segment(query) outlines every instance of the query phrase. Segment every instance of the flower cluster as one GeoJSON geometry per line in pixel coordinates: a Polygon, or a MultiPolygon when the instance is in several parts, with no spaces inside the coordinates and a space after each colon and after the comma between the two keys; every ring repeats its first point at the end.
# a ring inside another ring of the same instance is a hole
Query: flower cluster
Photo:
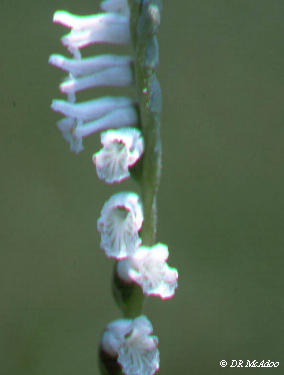
{"type": "MultiPolygon", "coordinates": [[[[129,44],[130,40],[130,13],[127,0],[106,0],[101,3],[101,8],[105,13],[89,16],[76,16],[60,10],[54,14],[54,21],[71,28],[71,32],[60,40],[66,46],[74,58],[66,58],[60,55],[52,55],[48,62],[66,71],[69,75],[60,86],[60,91],[67,94],[67,100],[53,100],[51,108],[67,117],[58,122],[58,127],[64,137],[70,144],[70,150],[77,153],[83,150],[82,138],[100,130],[103,149],[93,155],[93,161],[99,178],[107,183],[120,182],[130,176],[130,169],[141,157],[144,151],[144,140],[139,124],[139,115],[136,101],[130,97],[104,97],[76,104],[76,92],[92,87],[101,86],[129,86],[134,84],[133,58],[129,56],[103,55],[86,58],[81,57],[80,48],[95,43],[129,44]]],[[[177,287],[178,270],[167,266],[168,250],[166,245],[159,243],[151,247],[143,246],[139,233],[143,224],[143,204],[138,195],[132,192],[121,192],[114,195],[104,204],[97,225],[98,230],[101,234],[101,247],[107,256],[117,259],[116,275],[125,283],[135,283],[141,286],[144,294],[159,296],[164,299],[172,297],[177,287]]],[[[158,338],[151,335],[153,330],[151,323],[142,315],[134,319],[120,319],[109,324],[104,332],[101,343],[101,349],[111,357],[115,358],[125,374],[134,375],[154,374],[159,367],[158,338]]]]}
{"type": "MultiPolygon", "coordinates": [[[[119,1],[108,0],[101,3],[102,9],[109,12],[91,16],[76,16],[64,11],[57,11],[54,15],[53,21],[71,28],[71,32],[61,39],[63,45],[67,46],[73,58],[69,59],[57,54],[50,56],[49,63],[67,71],[69,75],[60,86],[61,93],[67,93],[67,101],[61,100],[53,100],[51,108],[56,111],[61,113],[67,117],[58,122],[58,127],[64,137],[70,144],[70,150],[77,153],[83,150],[82,138],[87,136],[97,131],[127,127],[135,127],[139,124],[135,101],[129,97],[106,97],[76,104],[76,92],[92,87],[103,86],[132,86],[134,81],[132,64],[133,60],[130,56],[104,55],[87,58],[81,58],[80,48],[93,43],[105,43],[126,44],[130,43],[129,18],[129,10],[127,4],[127,0],[119,1]]],[[[124,148],[125,130],[121,135],[117,130],[117,137],[124,148]]],[[[119,157],[124,158],[119,147],[112,151],[117,153],[119,157]]],[[[108,140],[107,144],[115,142],[115,136],[112,135],[112,140],[108,140]]],[[[122,176],[125,176],[125,161],[122,170],[122,176]]],[[[131,131],[128,138],[137,137],[131,131]]],[[[129,149],[129,138],[125,146],[129,149]]],[[[140,147],[139,157],[142,152],[140,147]]],[[[114,178],[118,178],[116,173],[114,178]]]]}

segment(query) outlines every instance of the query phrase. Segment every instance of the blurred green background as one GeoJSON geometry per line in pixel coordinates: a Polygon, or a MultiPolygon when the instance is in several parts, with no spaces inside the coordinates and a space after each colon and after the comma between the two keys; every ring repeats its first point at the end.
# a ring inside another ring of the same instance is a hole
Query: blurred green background
{"type": "MultiPolygon", "coordinates": [[[[145,312],[152,323],[160,341],[161,363],[160,374],[230,374],[235,370],[220,367],[220,360],[268,360],[281,362],[278,368],[266,369],[265,373],[279,374],[284,364],[283,323],[283,272],[284,176],[283,171],[284,105],[284,2],[275,0],[184,0],[180,1],[164,1],[160,34],[160,66],[158,72],[163,94],[162,137],[163,141],[163,176],[158,201],[159,216],[158,241],[168,244],[170,252],[169,264],[179,269],[179,287],[174,298],[164,301],[155,296],[148,299],[145,312]]],[[[97,178],[90,156],[100,148],[99,133],[84,140],[85,150],[78,155],[69,152],[69,147],[55,126],[61,117],[49,109],[52,98],[64,98],[57,88],[65,73],[47,64],[49,55],[55,53],[68,54],[58,41],[68,30],[52,23],[53,13],[60,8],[80,15],[99,12],[99,2],[86,0],[36,1],[1,1],[1,86],[1,180],[0,343],[0,375],[99,375],[97,363],[97,344],[104,325],[121,316],[111,294],[112,260],[107,259],[99,246],[100,238],[95,227],[103,204],[111,195],[120,190],[137,189],[133,181],[124,181],[121,185],[107,186],[97,178]]],[[[110,94],[124,94],[125,90],[100,88],[78,95],[79,101],[110,94]]],[[[94,46],[83,49],[83,56],[115,50],[111,47],[94,46]]],[[[238,373],[251,373],[252,369],[238,368],[238,373]]]]}

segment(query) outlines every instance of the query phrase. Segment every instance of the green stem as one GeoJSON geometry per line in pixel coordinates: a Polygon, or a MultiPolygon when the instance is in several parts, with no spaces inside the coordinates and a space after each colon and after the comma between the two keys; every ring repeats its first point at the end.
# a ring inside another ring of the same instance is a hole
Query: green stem
{"type": "MultiPolygon", "coordinates": [[[[156,75],[156,71],[159,60],[158,42],[156,36],[160,22],[161,8],[161,0],[127,0],[131,11],[130,18],[130,28],[133,44],[135,64],[135,80],[139,105],[140,125],[144,140],[144,153],[142,158],[132,169],[131,174],[139,184],[141,188],[144,220],[140,234],[143,246],[152,247],[156,242],[157,220],[157,195],[161,174],[161,152],[160,121],[162,106],[162,100],[160,87],[156,75]]],[[[117,270],[117,266],[118,262],[116,262],[114,271],[113,286],[113,290],[114,296],[123,313],[125,318],[135,319],[143,313],[143,309],[145,297],[139,284],[125,282],[118,277],[117,270]]],[[[112,372],[121,375],[121,369],[117,368],[112,372]]],[[[104,368],[102,365],[101,369],[103,374],[104,368]]]]}
{"type": "Polygon", "coordinates": [[[152,246],[156,243],[157,210],[156,197],[160,181],[161,169],[161,148],[160,127],[161,105],[162,100],[160,87],[156,75],[156,71],[158,64],[158,44],[156,36],[160,22],[161,6],[161,0],[142,0],[142,2],[135,0],[129,0],[131,12],[130,20],[131,24],[130,28],[131,30],[135,54],[135,79],[140,112],[141,128],[144,139],[145,150],[142,161],[142,178],[140,179],[144,216],[144,220],[141,232],[142,244],[145,246],[152,246]]]}
{"type": "MultiPolygon", "coordinates": [[[[135,79],[137,91],[137,96],[139,103],[140,123],[144,141],[144,152],[142,161],[139,165],[139,171],[135,171],[136,179],[140,183],[142,194],[144,220],[140,234],[142,241],[142,245],[150,247],[156,243],[157,219],[157,194],[160,181],[161,171],[161,152],[160,121],[162,105],[161,90],[156,75],[159,57],[158,48],[158,44],[156,35],[160,21],[161,7],[161,0],[128,0],[129,6],[131,10],[130,21],[130,28],[132,37],[135,59],[135,79]]],[[[126,318],[133,318],[139,316],[142,312],[145,298],[140,286],[133,284],[118,285],[118,281],[114,279],[114,288],[120,293],[123,300],[120,304],[126,318]]]]}

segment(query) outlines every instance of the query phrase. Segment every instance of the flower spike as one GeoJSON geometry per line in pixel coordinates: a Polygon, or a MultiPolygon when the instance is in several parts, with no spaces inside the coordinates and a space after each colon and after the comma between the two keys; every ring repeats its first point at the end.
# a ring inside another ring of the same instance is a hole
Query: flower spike
{"type": "Polygon", "coordinates": [[[130,175],[128,168],[136,163],[142,154],[144,149],[144,145],[142,135],[139,130],[132,128],[122,128],[118,130],[109,130],[101,134],[101,142],[104,147],[97,153],[93,155],[93,161],[96,166],[98,177],[108,183],[119,182],[124,179],[129,177],[130,175]]]}
{"type": "MultiPolygon", "coordinates": [[[[133,318],[142,312],[143,294],[133,282],[140,285],[144,293],[158,295],[162,298],[168,298],[173,296],[177,287],[178,270],[167,266],[168,250],[166,245],[158,244],[150,248],[141,245],[142,241],[139,235],[144,220],[143,207],[147,216],[146,224],[143,228],[143,242],[148,245],[155,243],[156,223],[156,196],[160,180],[161,158],[160,124],[161,104],[161,90],[155,72],[158,65],[158,44],[156,35],[160,21],[161,0],[103,0],[100,5],[105,13],[88,16],[77,16],[64,11],[55,12],[53,21],[71,29],[69,33],[61,38],[61,43],[69,49],[72,59],[56,54],[50,56],[49,63],[67,72],[68,76],[59,86],[61,92],[67,94],[67,100],[53,100],[51,108],[65,116],[57,125],[63,136],[70,144],[70,150],[77,153],[83,150],[82,138],[101,130],[102,149],[93,155],[98,177],[108,183],[120,182],[130,176],[130,168],[141,158],[131,172],[140,183],[143,194],[143,206],[138,195],[132,192],[123,192],[115,194],[104,205],[96,227],[101,235],[101,248],[107,256],[117,259],[113,282],[114,295],[125,316],[133,318]],[[137,101],[129,97],[107,97],[76,103],[76,93],[85,89],[102,86],[126,87],[136,84],[137,101]],[[130,44],[134,45],[134,56],[119,56],[111,54],[82,58],[80,48],[95,43],[130,44]],[[147,148],[144,155],[144,141],[147,148]]],[[[152,375],[159,369],[158,337],[152,335],[154,329],[146,316],[142,315],[134,319],[119,319],[109,324],[102,336],[100,347],[100,366],[103,374],[152,375]]]]}
{"type": "Polygon", "coordinates": [[[139,201],[139,197],[134,193],[129,193],[125,192],[123,193],[118,193],[112,196],[105,204],[101,212],[101,216],[97,224],[98,230],[101,234],[101,248],[105,250],[107,256],[116,258],[117,259],[121,259],[134,254],[141,243],[141,239],[139,238],[138,233],[142,226],[143,218],[142,207],[139,201]]]}

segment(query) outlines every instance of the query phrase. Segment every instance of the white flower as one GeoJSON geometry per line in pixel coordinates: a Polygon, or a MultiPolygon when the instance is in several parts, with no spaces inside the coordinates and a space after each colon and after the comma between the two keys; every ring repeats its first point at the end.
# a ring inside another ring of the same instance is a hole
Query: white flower
{"type": "Polygon", "coordinates": [[[115,109],[116,105],[102,105],[100,108],[97,104],[102,103],[104,98],[102,98],[100,102],[94,104],[93,100],[93,106],[88,107],[88,103],[73,104],[65,101],[55,100],[52,104],[52,109],[62,113],[71,114],[69,116],[61,120],[57,123],[59,130],[63,132],[63,136],[70,144],[70,151],[80,152],[84,148],[82,144],[82,138],[87,136],[95,132],[112,128],[135,127],[138,123],[138,115],[134,106],[123,107],[115,109]],[[85,122],[87,118],[94,118],[96,121],[85,122]],[[116,110],[109,112],[111,108],[116,110]],[[77,116],[74,119],[71,115],[77,116]],[[102,117],[97,118],[100,114],[102,117]],[[84,107],[86,110],[84,113],[84,107]]]}
{"type": "Polygon", "coordinates": [[[118,109],[92,122],[85,123],[82,125],[77,126],[74,130],[73,134],[77,138],[85,137],[95,132],[104,130],[112,128],[131,127],[137,126],[138,122],[138,115],[136,110],[133,106],[129,107],[118,109]]]}
{"type": "Polygon", "coordinates": [[[136,103],[132,98],[126,97],[104,97],[97,99],[80,103],[72,103],[68,101],[60,100],[53,100],[52,103],[51,108],[55,111],[62,113],[63,115],[71,117],[76,119],[80,119],[85,121],[90,120],[95,120],[100,118],[116,110],[132,106],[136,103]]]}
{"type": "Polygon", "coordinates": [[[100,7],[108,13],[88,16],[76,16],[64,11],[57,11],[54,15],[53,21],[66,26],[72,29],[70,33],[61,39],[63,44],[67,46],[74,58],[70,59],[60,55],[51,55],[48,62],[70,73],[60,86],[61,92],[68,94],[68,100],[53,100],[51,108],[64,114],[68,117],[58,122],[58,127],[62,132],[64,137],[70,144],[70,150],[78,153],[83,149],[82,138],[87,136],[97,131],[102,131],[110,128],[115,129],[123,127],[136,127],[138,123],[138,116],[133,99],[122,97],[108,97],[77,104],[75,104],[76,98],[75,93],[91,87],[102,86],[129,86],[134,83],[133,68],[133,58],[129,56],[118,56],[110,54],[82,59],[79,48],[92,43],[103,43],[126,44],[130,42],[129,18],[129,11],[127,0],[108,0],[103,2],[100,7]]]}
{"type": "Polygon", "coordinates": [[[124,193],[118,193],[112,196],[105,204],[101,212],[101,216],[97,223],[98,230],[101,234],[101,248],[104,249],[108,257],[113,257],[120,259],[133,255],[141,243],[138,233],[142,226],[143,218],[142,207],[139,201],[139,197],[134,193],[122,192],[124,193]]]}
{"type": "Polygon", "coordinates": [[[132,128],[122,128],[118,130],[109,130],[101,134],[101,142],[104,147],[97,153],[93,155],[93,161],[96,166],[98,177],[108,183],[118,182],[130,176],[128,168],[134,164],[139,159],[143,152],[144,148],[143,138],[139,130],[132,128]]]}
{"type": "Polygon", "coordinates": [[[57,11],[54,15],[53,21],[66,26],[72,29],[70,33],[61,39],[63,45],[73,48],[80,48],[93,43],[102,43],[125,44],[131,43],[130,42],[129,17],[118,13],[108,13],[89,16],[77,16],[64,11],[57,11]]]}
{"type": "Polygon", "coordinates": [[[140,246],[135,254],[129,258],[121,260],[118,264],[118,268],[117,269],[119,277],[127,282],[134,281],[142,287],[144,293],[150,295],[157,295],[164,299],[169,298],[173,296],[178,285],[177,281],[178,277],[177,269],[169,267],[166,261],[169,255],[167,246],[163,244],[159,243],[151,248],[140,246]]]}
{"type": "Polygon", "coordinates": [[[129,56],[123,56],[107,54],[108,55],[101,55],[93,57],[78,59],[73,59],[67,58],[61,55],[54,54],[49,57],[49,63],[71,73],[76,76],[81,75],[85,76],[97,73],[104,70],[114,67],[130,66],[133,62],[133,58],[129,56]]]}
{"type": "Polygon", "coordinates": [[[111,323],[107,326],[102,338],[101,344],[103,350],[113,357],[118,356],[118,362],[122,367],[123,373],[127,375],[153,375],[159,368],[159,361],[158,338],[155,336],[150,336],[154,329],[146,316],[143,315],[133,320],[127,319],[120,319],[111,323]]]}
{"type": "Polygon", "coordinates": [[[131,86],[134,82],[133,72],[131,67],[126,65],[127,66],[121,66],[109,68],[92,75],[66,80],[60,85],[60,89],[62,93],[71,94],[88,88],[102,86],[115,86],[119,87],[124,86],[131,86]]]}

